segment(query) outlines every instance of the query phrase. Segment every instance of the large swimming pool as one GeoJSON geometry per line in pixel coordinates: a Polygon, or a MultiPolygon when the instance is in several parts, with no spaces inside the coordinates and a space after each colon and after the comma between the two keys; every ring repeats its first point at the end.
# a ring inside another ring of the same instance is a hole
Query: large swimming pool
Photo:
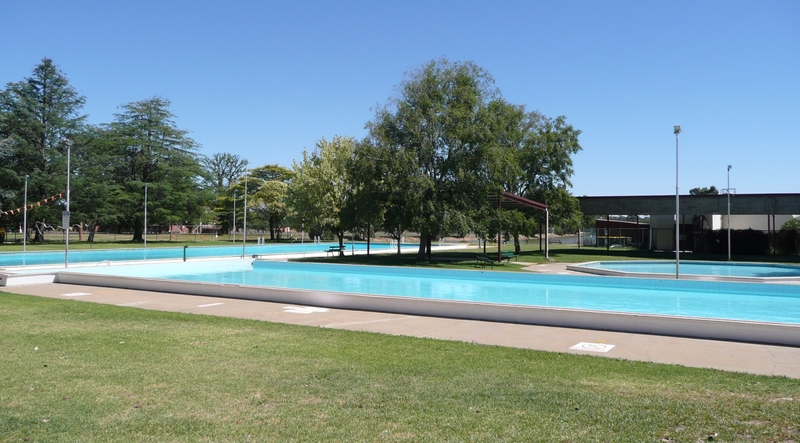
{"type": "Polygon", "coordinates": [[[317,291],[520,306],[526,306],[697,318],[780,323],[800,325],[800,287],[790,285],[625,278],[531,274],[527,273],[382,267],[305,263],[235,260],[224,262],[186,264],[182,263],[79,269],[71,272],[223,285],[221,291],[226,287],[284,288],[317,291]]]}
{"type": "MultiPolygon", "coordinates": [[[[124,261],[182,259],[185,251],[187,259],[213,257],[233,257],[242,255],[243,249],[241,243],[237,245],[225,246],[190,246],[184,250],[183,246],[163,248],[73,250],[69,251],[69,263],[87,263],[107,261],[124,261]]],[[[0,267],[59,264],[63,264],[65,260],[65,251],[43,251],[41,252],[26,252],[0,253],[0,267]]],[[[248,244],[244,252],[245,256],[259,255],[308,253],[319,253],[339,243],[318,243],[309,242],[303,243],[255,245],[248,244]]],[[[366,250],[366,243],[345,243],[348,253],[354,245],[355,250],[366,250]]],[[[371,249],[384,249],[389,247],[389,243],[371,243],[371,249]]]]}

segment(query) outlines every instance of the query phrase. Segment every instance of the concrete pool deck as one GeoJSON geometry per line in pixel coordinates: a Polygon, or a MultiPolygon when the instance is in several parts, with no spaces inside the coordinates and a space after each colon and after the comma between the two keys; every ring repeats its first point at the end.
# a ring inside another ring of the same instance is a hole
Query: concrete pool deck
{"type": "MultiPolygon", "coordinates": [[[[580,329],[516,324],[337,309],[318,308],[260,301],[66,284],[48,283],[6,287],[0,287],[0,292],[11,292],[35,296],[91,302],[156,310],[220,316],[301,325],[437,339],[556,352],[573,353],[604,357],[756,374],[785,376],[800,379],[800,348],[795,347],[757,344],[580,329]],[[614,345],[603,353],[603,345],[614,345]]],[[[530,265],[527,270],[544,273],[571,274],[564,264],[530,265]]]]}

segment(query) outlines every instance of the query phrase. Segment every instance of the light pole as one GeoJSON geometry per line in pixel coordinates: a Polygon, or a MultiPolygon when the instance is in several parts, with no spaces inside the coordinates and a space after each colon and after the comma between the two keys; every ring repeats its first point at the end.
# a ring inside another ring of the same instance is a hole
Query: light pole
{"type": "Polygon", "coordinates": [[[679,278],[680,254],[679,240],[680,238],[679,230],[680,226],[679,217],[679,176],[678,172],[679,146],[678,140],[681,129],[679,125],[674,125],[674,132],[676,139],[676,198],[675,221],[675,232],[676,266],[676,279],[679,278]]]}
{"type": "Polygon", "coordinates": [[[145,183],[144,204],[144,234],[143,232],[144,249],[146,249],[147,245],[147,205],[148,189],[148,185],[149,184],[145,183]]]}
{"type": "Polygon", "coordinates": [[[235,224],[236,218],[236,200],[237,194],[235,190],[234,189],[233,200],[233,218],[232,239],[232,244],[236,245],[235,244],[235,230],[236,222],[235,224]]]}
{"type": "Polygon", "coordinates": [[[246,241],[247,223],[247,206],[248,176],[248,172],[245,168],[245,182],[244,201],[244,205],[243,212],[244,210],[243,221],[243,238],[242,257],[244,260],[245,256],[246,241]]]}
{"type": "Polygon", "coordinates": [[[62,224],[64,225],[65,233],[65,268],[68,267],[69,239],[70,215],[70,171],[71,149],[72,141],[66,138],[65,142],[67,146],[67,171],[66,194],[67,198],[66,203],[66,210],[62,214],[62,224]]]}
{"type": "Polygon", "coordinates": [[[728,214],[727,225],[727,234],[728,256],[728,261],[731,261],[731,237],[730,216],[731,218],[730,211],[730,191],[731,193],[730,184],[730,171],[733,165],[728,165],[727,168],[727,210],[728,214]]]}
{"type": "Polygon", "coordinates": [[[25,174],[24,198],[24,204],[23,227],[23,252],[26,252],[27,228],[27,193],[28,181],[29,175],[25,174]]]}

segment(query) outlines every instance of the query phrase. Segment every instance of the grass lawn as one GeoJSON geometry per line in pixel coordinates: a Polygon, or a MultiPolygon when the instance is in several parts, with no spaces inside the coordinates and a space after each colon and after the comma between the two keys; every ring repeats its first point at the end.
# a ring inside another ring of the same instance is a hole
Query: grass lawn
{"type": "MultiPolygon", "coordinates": [[[[610,249],[594,247],[586,247],[578,248],[573,245],[552,245],[549,252],[550,260],[546,259],[538,244],[521,244],[521,252],[516,260],[494,265],[493,270],[502,271],[519,271],[522,266],[549,263],[581,263],[593,261],[628,260],[674,260],[674,252],[662,252],[642,251],[630,248],[618,248],[610,249]]],[[[349,247],[344,257],[312,257],[296,260],[301,261],[393,266],[415,266],[448,269],[475,269],[475,256],[484,250],[473,247],[468,249],[433,252],[431,262],[416,262],[416,253],[392,254],[350,255],[349,247]]],[[[800,256],[733,256],[734,261],[789,263],[795,264],[800,263],[800,256]]],[[[726,261],[728,257],[708,254],[681,254],[681,260],[726,261]]],[[[496,256],[497,248],[490,246],[485,249],[488,256],[496,256]]],[[[513,245],[506,245],[501,249],[505,252],[513,252],[513,245]]]]}
{"type": "Polygon", "coordinates": [[[800,441],[800,383],[795,380],[592,357],[224,318],[155,311],[0,293],[0,441],[138,442],[351,441],[508,441],[599,442],[800,441]]]}

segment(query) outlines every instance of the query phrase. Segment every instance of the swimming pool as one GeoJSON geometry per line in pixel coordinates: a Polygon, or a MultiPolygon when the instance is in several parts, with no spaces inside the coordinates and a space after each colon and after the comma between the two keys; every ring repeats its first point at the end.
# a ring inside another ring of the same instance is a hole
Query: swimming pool
{"type": "Polygon", "coordinates": [[[552,275],[485,271],[449,270],[255,261],[251,267],[248,259],[217,264],[191,264],[137,265],[64,271],[57,273],[57,282],[84,284],[253,299],[319,306],[538,324],[717,338],[800,345],[800,291],[797,286],[748,283],[552,275]]]}
{"type": "MultiPolygon", "coordinates": [[[[800,279],[800,266],[780,264],[724,262],[696,261],[681,261],[679,269],[680,276],[697,278],[708,277],[721,277],[746,280],[761,280],[800,279]]],[[[674,261],[601,261],[569,266],[567,269],[603,275],[632,276],[653,276],[658,277],[675,276],[676,268],[674,261]]]]}
{"type": "MultiPolygon", "coordinates": [[[[87,263],[107,261],[134,261],[145,260],[184,259],[184,249],[182,245],[177,247],[140,249],[107,249],[85,250],[70,250],[69,257],[69,263],[87,263]]],[[[0,253],[0,267],[57,264],[65,262],[65,251],[41,251],[39,252],[26,252],[0,253]]],[[[252,245],[248,244],[245,250],[244,256],[259,255],[322,252],[332,245],[337,247],[338,243],[308,243],[252,245]]],[[[241,256],[243,252],[242,244],[227,246],[190,246],[185,249],[186,258],[225,257],[241,256]]],[[[389,247],[389,243],[371,243],[371,249],[384,249],[389,247]]],[[[354,243],[355,250],[366,250],[366,243],[354,243]]],[[[351,250],[354,244],[346,243],[347,251],[351,250]]]]}

